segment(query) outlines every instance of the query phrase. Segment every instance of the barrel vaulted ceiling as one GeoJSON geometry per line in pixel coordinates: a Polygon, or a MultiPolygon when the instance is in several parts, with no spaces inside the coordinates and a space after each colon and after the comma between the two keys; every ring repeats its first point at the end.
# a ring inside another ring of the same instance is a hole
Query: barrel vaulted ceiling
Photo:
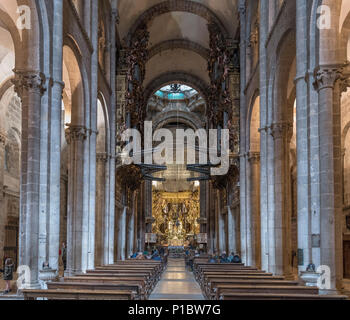
{"type": "Polygon", "coordinates": [[[146,73],[144,87],[146,87],[156,79],[168,72],[185,72],[209,84],[209,80],[207,68],[207,60],[209,48],[209,34],[207,25],[210,19],[218,23],[228,39],[233,39],[238,28],[237,5],[238,0],[171,0],[167,1],[157,0],[118,0],[119,23],[118,27],[119,37],[124,45],[127,43],[128,36],[142,20],[146,23],[150,36],[149,43],[150,57],[146,65],[146,73]]]}

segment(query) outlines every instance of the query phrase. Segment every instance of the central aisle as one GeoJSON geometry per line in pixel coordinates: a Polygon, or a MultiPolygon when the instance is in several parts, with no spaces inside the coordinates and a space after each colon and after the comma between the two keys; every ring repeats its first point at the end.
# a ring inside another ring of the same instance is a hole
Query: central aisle
{"type": "Polygon", "coordinates": [[[150,296],[149,300],[205,300],[203,296],[200,288],[194,277],[193,273],[187,270],[186,271],[184,259],[173,259],[169,258],[167,268],[162,277],[151,296],[150,296]]]}

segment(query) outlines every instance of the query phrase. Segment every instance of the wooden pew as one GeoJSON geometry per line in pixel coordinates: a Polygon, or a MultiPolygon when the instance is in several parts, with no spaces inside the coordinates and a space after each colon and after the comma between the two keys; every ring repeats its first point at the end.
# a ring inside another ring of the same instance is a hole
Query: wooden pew
{"type": "Polygon", "coordinates": [[[224,282],[224,281],[232,279],[239,280],[284,280],[284,277],[280,276],[273,276],[253,275],[247,275],[243,274],[241,275],[232,275],[212,276],[210,275],[204,276],[202,281],[200,284],[202,288],[203,288],[207,287],[209,282],[216,281],[220,281],[224,282]]]}
{"type": "Polygon", "coordinates": [[[243,274],[239,275],[231,275],[213,276],[209,275],[203,277],[202,282],[199,283],[205,295],[210,296],[212,288],[209,284],[209,283],[216,282],[223,282],[235,280],[246,281],[260,281],[264,280],[277,281],[283,281],[285,277],[276,276],[272,276],[250,275],[243,274]]]}
{"type": "Polygon", "coordinates": [[[148,272],[133,272],[125,271],[117,272],[119,271],[98,270],[91,270],[84,274],[80,274],[77,276],[96,277],[96,276],[103,277],[121,277],[125,278],[130,277],[136,277],[140,278],[145,279],[148,285],[153,289],[155,286],[158,280],[159,279],[153,276],[148,272]]]}
{"type": "Polygon", "coordinates": [[[50,300],[135,300],[135,292],[123,290],[124,291],[119,291],[103,290],[105,291],[97,290],[78,290],[74,289],[70,290],[66,289],[62,290],[57,289],[41,290],[31,290],[27,289],[22,291],[25,300],[34,300],[42,298],[50,300]]]}
{"type": "Polygon", "coordinates": [[[143,275],[139,274],[119,274],[93,273],[89,273],[91,274],[86,274],[78,275],[76,276],[82,277],[86,277],[94,278],[98,277],[108,279],[111,281],[114,279],[119,279],[124,281],[126,280],[135,278],[140,280],[144,280],[146,283],[147,291],[152,291],[155,285],[155,282],[148,276],[143,275]]]}
{"type": "Polygon", "coordinates": [[[75,276],[77,277],[68,277],[61,279],[61,282],[74,283],[78,284],[83,283],[87,283],[110,284],[123,285],[125,284],[135,286],[137,286],[141,288],[140,294],[141,300],[147,299],[150,293],[151,288],[147,285],[147,283],[144,279],[138,278],[132,278],[128,277],[122,278],[115,278],[107,277],[109,278],[97,277],[79,277],[75,276]]]}
{"type": "Polygon", "coordinates": [[[153,277],[160,279],[162,273],[162,269],[156,268],[157,267],[137,266],[131,266],[127,265],[123,266],[118,266],[113,265],[113,266],[96,267],[96,269],[94,270],[88,270],[87,273],[93,272],[108,273],[124,273],[128,272],[133,273],[138,273],[147,272],[153,277]]]}
{"type": "Polygon", "coordinates": [[[254,293],[283,294],[298,294],[305,295],[303,294],[312,295],[319,295],[319,289],[314,287],[298,286],[299,285],[294,286],[274,285],[270,286],[264,285],[266,286],[248,285],[232,285],[228,284],[222,285],[216,285],[213,291],[213,293],[209,299],[214,300],[219,300],[222,295],[234,293],[249,293],[256,294],[254,293]]]}
{"type": "Polygon", "coordinates": [[[152,268],[156,270],[157,271],[162,272],[163,268],[162,264],[160,263],[148,263],[150,262],[144,263],[139,263],[126,261],[124,262],[119,262],[116,264],[109,265],[96,267],[97,268],[120,268],[125,267],[140,268],[144,267],[148,268],[152,268]]]}
{"type": "Polygon", "coordinates": [[[147,296],[151,293],[153,289],[152,285],[153,284],[148,281],[144,277],[135,275],[130,276],[128,275],[115,275],[113,276],[109,275],[105,276],[101,275],[80,275],[82,276],[67,277],[62,280],[65,282],[90,282],[111,283],[124,282],[131,283],[135,283],[135,282],[139,283],[143,286],[144,290],[144,294],[147,296]]]}
{"type": "Polygon", "coordinates": [[[203,290],[205,294],[205,296],[210,300],[219,298],[216,295],[216,288],[223,286],[223,287],[228,286],[263,286],[297,286],[300,284],[296,281],[276,280],[249,280],[231,279],[227,279],[223,281],[212,279],[203,290]]]}
{"type": "Polygon", "coordinates": [[[277,293],[241,293],[225,292],[220,295],[220,300],[347,300],[348,296],[334,295],[328,295],[306,294],[299,294],[277,293]]]}
{"type": "Polygon", "coordinates": [[[110,283],[88,282],[83,282],[79,283],[75,282],[47,282],[48,289],[72,290],[76,289],[77,290],[108,291],[106,290],[117,291],[131,291],[135,293],[135,300],[145,300],[145,296],[143,292],[141,284],[119,283],[110,283]]]}
{"type": "MultiPolygon", "coordinates": [[[[85,299],[87,295],[89,299],[95,299],[100,294],[102,295],[97,299],[105,299],[105,292],[109,292],[107,299],[129,299],[137,299],[146,300],[151,293],[159,279],[163,271],[164,261],[142,260],[128,260],[126,261],[119,261],[112,265],[100,266],[93,270],[87,270],[85,274],[80,274],[70,277],[61,278],[59,282],[53,282],[48,284],[48,289],[44,298],[53,299],[85,299]],[[128,296],[131,291],[133,293],[132,297],[128,296]],[[114,297],[112,293],[116,293],[114,297]],[[124,291],[124,297],[122,294],[124,291]]],[[[26,299],[35,299],[40,297],[44,292],[30,290],[26,292],[26,299]]]]}
{"type": "Polygon", "coordinates": [[[346,299],[346,296],[332,295],[334,296],[323,296],[319,295],[319,290],[315,287],[309,287],[301,286],[295,281],[286,281],[283,276],[274,276],[270,273],[242,266],[232,267],[226,264],[198,264],[196,267],[197,277],[205,296],[211,300],[318,300],[322,299],[329,300],[338,300],[346,299]]]}
{"type": "Polygon", "coordinates": [[[243,270],[238,270],[230,271],[232,270],[229,270],[225,271],[220,271],[216,272],[212,271],[205,271],[199,274],[197,281],[202,284],[206,277],[218,277],[225,276],[227,279],[227,276],[255,276],[272,277],[272,274],[263,272],[248,270],[247,271],[243,270]]]}
{"type": "Polygon", "coordinates": [[[161,265],[163,270],[166,268],[168,261],[167,256],[164,256],[162,259],[162,261],[150,260],[143,260],[131,259],[127,259],[122,261],[118,261],[117,263],[126,264],[130,263],[139,264],[159,264],[161,265]]]}
{"type": "Polygon", "coordinates": [[[220,264],[202,263],[195,263],[193,269],[194,274],[196,279],[199,277],[201,272],[210,270],[216,271],[225,270],[253,270],[258,271],[258,269],[256,268],[247,267],[242,264],[220,264]]]}

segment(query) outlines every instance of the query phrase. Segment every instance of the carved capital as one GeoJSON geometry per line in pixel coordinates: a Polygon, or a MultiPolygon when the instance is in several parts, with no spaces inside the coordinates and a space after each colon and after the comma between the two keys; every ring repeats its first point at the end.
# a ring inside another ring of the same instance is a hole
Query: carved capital
{"type": "Polygon", "coordinates": [[[257,164],[260,163],[260,153],[258,152],[249,152],[248,155],[248,161],[253,164],[257,164]]]}
{"type": "Polygon", "coordinates": [[[15,91],[18,95],[18,96],[22,98],[23,94],[25,91],[32,92],[36,92],[40,94],[41,95],[43,95],[46,90],[45,85],[46,78],[45,78],[44,74],[38,71],[16,70],[14,70],[15,76],[15,77],[12,81],[15,87],[15,91]]]}
{"type": "Polygon", "coordinates": [[[74,141],[82,141],[86,139],[87,137],[87,130],[85,126],[75,125],[68,125],[68,127],[65,131],[65,135],[67,143],[69,144],[74,141]]]}
{"type": "Polygon", "coordinates": [[[270,129],[270,133],[275,140],[284,138],[291,139],[291,138],[293,134],[293,124],[289,122],[282,122],[278,123],[275,123],[271,125],[270,129]]]}
{"type": "Polygon", "coordinates": [[[315,80],[314,85],[315,90],[319,91],[326,88],[331,88],[333,89],[337,81],[341,79],[342,78],[342,74],[343,68],[339,67],[323,67],[315,70],[314,77],[315,80]]]}

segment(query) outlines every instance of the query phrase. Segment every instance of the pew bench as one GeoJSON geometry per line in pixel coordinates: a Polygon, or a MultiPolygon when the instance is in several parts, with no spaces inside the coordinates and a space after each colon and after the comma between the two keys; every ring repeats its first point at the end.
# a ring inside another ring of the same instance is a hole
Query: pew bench
{"type": "Polygon", "coordinates": [[[79,283],[96,283],[117,284],[121,284],[125,283],[132,284],[141,285],[142,289],[141,294],[141,296],[148,297],[152,290],[152,288],[149,284],[144,278],[140,277],[130,277],[126,276],[120,277],[102,277],[98,276],[94,277],[90,276],[86,276],[82,276],[66,277],[61,279],[62,282],[79,283]]]}
{"type": "Polygon", "coordinates": [[[285,294],[279,293],[281,294],[275,293],[231,293],[227,292],[220,295],[220,300],[347,300],[348,296],[334,295],[326,295],[304,294],[285,294]]]}
{"type": "Polygon", "coordinates": [[[84,282],[80,283],[74,282],[47,282],[48,289],[57,289],[61,290],[65,289],[72,290],[76,289],[79,290],[105,291],[109,290],[114,291],[131,291],[135,293],[135,300],[146,300],[142,290],[142,286],[140,284],[118,283],[120,284],[112,283],[84,282]]]}
{"type": "Polygon", "coordinates": [[[153,277],[160,279],[162,273],[160,269],[151,267],[149,267],[143,266],[145,267],[139,266],[135,267],[131,266],[125,266],[121,267],[117,266],[109,266],[107,267],[96,267],[96,269],[92,270],[88,270],[87,273],[93,272],[108,273],[143,273],[147,272],[148,273],[153,277]]]}
{"type": "Polygon", "coordinates": [[[247,293],[252,294],[250,293],[275,294],[297,294],[318,295],[319,291],[317,287],[295,286],[267,286],[245,285],[217,285],[213,290],[211,296],[207,298],[211,300],[219,300],[221,295],[235,293],[247,293]]]}
{"type": "Polygon", "coordinates": [[[43,290],[31,290],[27,289],[22,291],[25,300],[35,300],[43,298],[49,300],[135,300],[135,291],[126,291],[96,290],[80,290],[74,289],[70,290],[66,289],[62,290],[55,289],[43,290]]]}
{"type": "Polygon", "coordinates": [[[250,280],[254,281],[259,280],[284,280],[284,277],[280,276],[262,276],[242,275],[232,275],[212,276],[208,275],[203,277],[203,282],[199,283],[203,291],[206,292],[210,282],[217,281],[224,282],[228,280],[250,280]]]}
{"type": "Polygon", "coordinates": [[[105,270],[97,271],[91,270],[85,274],[80,274],[79,276],[94,277],[98,276],[101,277],[111,277],[109,278],[118,277],[136,277],[145,279],[149,286],[153,289],[157,283],[158,279],[158,278],[153,276],[148,272],[135,272],[137,273],[125,271],[119,272],[109,272],[105,270]]]}
{"type": "Polygon", "coordinates": [[[214,297],[213,296],[217,299],[215,288],[221,287],[232,286],[252,286],[252,285],[257,287],[262,286],[262,287],[271,286],[287,286],[294,287],[299,285],[300,284],[296,281],[276,280],[249,280],[231,279],[227,279],[223,281],[212,279],[214,280],[209,281],[203,291],[204,292],[206,297],[210,300],[214,297]]]}
{"type": "Polygon", "coordinates": [[[271,273],[267,273],[262,271],[244,270],[235,270],[215,271],[209,270],[211,271],[205,271],[201,272],[198,276],[199,279],[198,280],[203,278],[208,275],[209,276],[219,276],[217,277],[228,275],[233,275],[231,276],[240,275],[263,276],[273,276],[273,274],[271,273]]]}

